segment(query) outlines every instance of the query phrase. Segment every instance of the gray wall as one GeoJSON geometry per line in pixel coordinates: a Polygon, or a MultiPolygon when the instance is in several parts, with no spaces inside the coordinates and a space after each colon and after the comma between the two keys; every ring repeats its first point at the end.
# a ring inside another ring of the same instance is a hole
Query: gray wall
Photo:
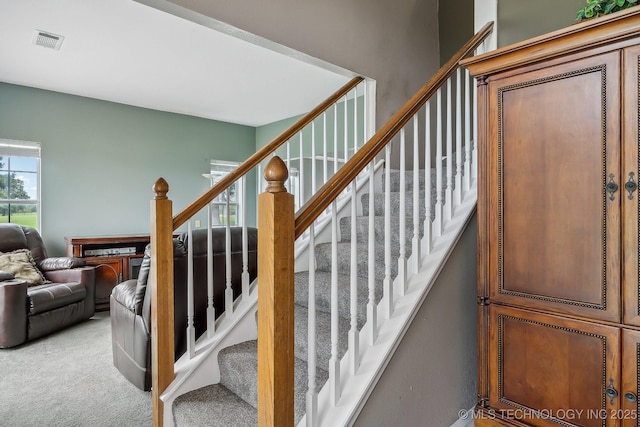
{"type": "Polygon", "coordinates": [[[324,0],[320,1],[274,0],[267,1],[257,0],[172,0],[172,2],[288,47],[376,80],[377,84],[377,126],[381,126],[437,69],[439,64],[438,47],[438,25],[437,0],[324,0]]]}
{"type": "Polygon", "coordinates": [[[475,214],[421,308],[358,418],[355,426],[372,427],[377,426],[438,427],[449,426],[457,420],[461,409],[470,409],[476,402],[477,351],[476,258],[476,220],[475,214]]]}
{"type": "Polygon", "coordinates": [[[439,22],[440,58],[440,63],[444,64],[474,35],[474,0],[440,0],[438,12],[439,22]]]}
{"type": "Polygon", "coordinates": [[[498,0],[498,48],[552,31],[566,27],[576,23],[576,16],[578,9],[586,5],[587,0],[537,0],[532,2],[517,0],[498,0]]]}
{"type": "MultiPolygon", "coordinates": [[[[149,233],[149,212],[153,184],[158,177],[164,177],[170,185],[169,195],[176,213],[209,188],[209,182],[201,175],[208,172],[210,158],[242,161],[255,151],[255,128],[151,110],[8,84],[0,82],[0,138],[36,141],[42,144],[41,160],[42,233],[50,255],[61,255],[65,253],[64,236],[74,236],[149,233]]],[[[248,181],[249,194],[255,194],[255,181],[248,181]]]]}

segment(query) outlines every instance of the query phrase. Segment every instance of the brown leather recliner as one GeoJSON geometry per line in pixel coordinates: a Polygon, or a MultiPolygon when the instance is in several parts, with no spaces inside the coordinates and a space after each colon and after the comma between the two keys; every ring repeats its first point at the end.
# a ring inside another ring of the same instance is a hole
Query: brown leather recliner
{"type": "MultiPolygon", "coordinates": [[[[112,334],[112,345],[114,365],[128,380],[142,390],[151,390],[151,340],[150,331],[151,293],[147,286],[150,264],[150,251],[148,246],[137,278],[120,283],[113,289],[110,300],[110,310],[112,334]]],[[[175,357],[176,361],[187,349],[187,259],[188,235],[184,233],[174,239],[174,321],[175,357]]],[[[196,339],[206,331],[207,285],[207,229],[193,230],[193,241],[195,324],[196,339]]],[[[212,231],[213,237],[214,305],[217,318],[224,310],[224,293],[226,286],[226,264],[225,241],[226,231],[224,227],[214,227],[212,231]]],[[[242,258],[242,227],[231,227],[231,240],[232,285],[235,300],[240,294],[241,290],[242,258]]],[[[257,228],[248,228],[248,269],[251,282],[257,276],[257,228]]]]}
{"type": "Polygon", "coordinates": [[[0,272],[0,348],[12,347],[48,334],[92,317],[95,311],[95,280],[94,267],[84,266],[84,259],[68,257],[48,257],[41,237],[35,228],[6,223],[0,225],[0,252],[5,253],[21,249],[28,249],[38,268],[48,282],[44,284],[29,286],[25,281],[14,279],[14,274],[7,272],[0,272]]]}

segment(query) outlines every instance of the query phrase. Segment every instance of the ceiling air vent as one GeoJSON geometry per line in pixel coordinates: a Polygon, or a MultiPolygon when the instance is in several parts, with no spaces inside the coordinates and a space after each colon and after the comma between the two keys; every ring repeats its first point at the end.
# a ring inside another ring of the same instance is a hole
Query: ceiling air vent
{"type": "Polygon", "coordinates": [[[62,36],[39,30],[36,30],[34,38],[34,44],[43,47],[52,49],[59,50],[64,39],[64,37],[62,36]]]}

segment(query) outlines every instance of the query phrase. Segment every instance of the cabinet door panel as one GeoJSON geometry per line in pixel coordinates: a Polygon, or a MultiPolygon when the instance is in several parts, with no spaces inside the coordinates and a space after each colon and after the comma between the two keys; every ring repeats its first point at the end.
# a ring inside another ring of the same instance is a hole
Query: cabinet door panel
{"type": "Polygon", "coordinates": [[[616,419],[601,416],[618,410],[618,400],[610,401],[605,394],[607,387],[612,383],[616,390],[620,390],[620,365],[619,360],[620,328],[611,327],[518,309],[492,305],[490,311],[491,326],[490,347],[490,406],[508,416],[539,426],[610,426],[619,425],[616,419]],[[534,416],[537,410],[540,417],[534,416]]]}
{"type": "Polygon", "coordinates": [[[638,415],[640,412],[640,404],[637,399],[640,394],[640,380],[638,376],[639,372],[640,358],[640,331],[623,330],[622,370],[623,374],[622,381],[622,386],[620,394],[621,405],[620,416],[623,427],[635,427],[640,426],[638,415]],[[631,395],[626,394],[631,393],[631,395]]]}
{"type": "MultiPolygon", "coordinates": [[[[623,199],[623,247],[624,261],[623,265],[624,323],[640,326],[640,305],[638,251],[640,240],[638,223],[639,219],[638,214],[640,208],[637,189],[631,192],[625,189],[623,199]]],[[[624,50],[624,69],[623,92],[625,93],[623,115],[624,124],[623,131],[622,175],[624,182],[638,182],[638,175],[640,171],[638,150],[640,146],[638,130],[638,120],[639,76],[640,46],[635,46],[624,50]]]]}
{"type": "Polygon", "coordinates": [[[620,185],[620,98],[619,94],[620,54],[614,52],[489,82],[491,117],[498,118],[491,125],[491,139],[489,159],[491,202],[490,206],[491,228],[490,255],[491,299],[513,304],[615,321],[620,321],[620,201],[622,192],[608,193],[605,188],[611,179],[620,185]]]}

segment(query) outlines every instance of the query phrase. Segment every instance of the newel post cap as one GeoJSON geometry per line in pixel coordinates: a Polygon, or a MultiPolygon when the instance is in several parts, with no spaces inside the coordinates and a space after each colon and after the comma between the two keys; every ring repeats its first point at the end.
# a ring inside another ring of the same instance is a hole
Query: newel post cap
{"type": "Polygon", "coordinates": [[[288,171],[286,165],[280,157],[274,156],[269,162],[265,168],[264,175],[265,179],[268,183],[265,191],[272,193],[285,192],[287,191],[284,185],[285,182],[288,178],[288,171]]]}
{"type": "Polygon", "coordinates": [[[153,186],[153,190],[155,194],[154,200],[166,200],[167,198],[167,194],[169,190],[169,186],[167,182],[164,178],[160,177],[156,181],[153,186]]]}

